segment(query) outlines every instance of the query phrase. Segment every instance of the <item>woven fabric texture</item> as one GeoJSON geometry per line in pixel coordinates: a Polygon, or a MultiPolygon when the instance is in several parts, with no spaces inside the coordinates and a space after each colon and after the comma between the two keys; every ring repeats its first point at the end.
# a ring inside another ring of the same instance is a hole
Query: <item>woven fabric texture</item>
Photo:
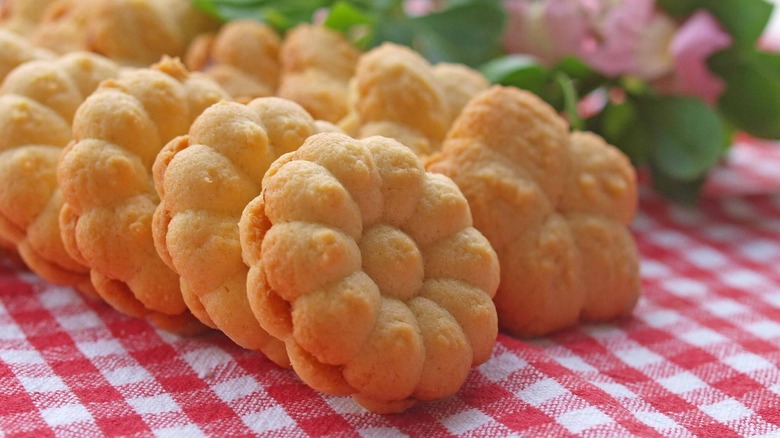
{"type": "Polygon", "coordinates": [[[643,295],[631,318],[609,324],[587,325],[543,338],[523,342],[501,333],[491,358],[471,372],[463,388],[453,397],[433,403],[420,403],[404,414],[383,416],[366,412],[349,398],[325,396],[308,388],[290,371],[281,369],[260,355],[237,347],[219,332],[189,339],[158,330],[144,320],[123,316],[106,305],[69,289],[48,284],[29,272],[9,254],[0,255],[0,436],[149,436],[168,437],[272,435],[277,436],[679,436],[780,436],[780,189],[780,150],[768,144],[738,143],[712,177],[703,198],[695,208],[678,206],[643,188],[638,216],[631,227],[640,248],[643,295]]]}

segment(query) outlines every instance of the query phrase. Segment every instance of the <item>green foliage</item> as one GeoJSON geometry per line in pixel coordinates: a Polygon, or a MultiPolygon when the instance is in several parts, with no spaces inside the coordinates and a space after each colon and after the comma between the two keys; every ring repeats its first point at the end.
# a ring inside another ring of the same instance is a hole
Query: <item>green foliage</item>
{"type": "Polygon", "coordinates": [[[753,49],[744,49],[734,48],[716,54],[709,63],[712,71],[726,81],[726,89],[717,104],[727,119],[739,128],[755,136],[776,139],[780,138],[780,55],[759,52],[753,49]]]}
{"type": "Polygon", "coordinates": [[[650,155],[651,163],[675,180],[691,182],[704,176],[720,157],[725,136],[725,130],[717,114],[703,102],[697,99],[681,97],[667,97],[665,98],[645,98],[637,100],[638,115],[654,148],[650,155]]]}
{"type": "Polygon", "coordinates": [[[687,202],[693,201],[708,172],[722,155],[725,143],[730,139],[729,132],[716,111],[697,99],[681,97],[661,97],[649,95],[629,96],[622,102],[609,104],[591,123],[589,127],[602,134],[606,140],[622,149],[637,166],[649,166],[657,189],[672,199],[687,202]]]}
{"type": "Polygon", "coordinates": [[[506,14],[500,0],[453,0],[442,10],[419,16],[411,16],[405,13],[402,0],[383,0],[379,1],[351,0],[193,0],[200,9],[225,21],[246,18],[262,21],[282,32],[302,22],[310,22],[315,12],[324,7],[330,7],[324,25],[346,33],[360,48],[369,49],[383,42],[388,41],[412,47],[432,62],[457,62],[475,66],[485,62],[500,53],[500,42],[506,19],[506,14]]]}
{"type": "Polygon", "coordinates": [[[330,6],[334,0],[297,0],[293,1],[287,0],[193,0],[196,7],[213,16],[223,21],[230,21],[240,19],[252,19],[264,22],[280,31],[284,31],[298,24],[311,21],[314,12],[321,8],[330,6]]]}
{"type": "Polygon", "coordinates": [[[715,109],[694,98],[657,96],[649,84],[632,77],[607,78],[590,69],[578,60],[571,58],[549,67],[540,64],[530,57],[513,55],[495,59],[482,66],[481,71],[493,82],[523,88],[540,96],[569,119],[573,129],[588,129],[600,134],[627,154],[635,165],[649,167],[656,188],[672,199],[687,202],[695,200],[707,174],[731,143],[736,129],[759,137],[780,139],[780,55],[759,52],[756,48],[756,42],[771,15],[772,5],[764,0],[659,0],[658,5],[672,15],[683,19],[699,9],[706,9],[718,19],[734,40],[733,46],[710,57],[709,66],[727,85],[715,109]],[[620,101],[608,101],[596,115],[584,121],[579,120],[571,101],[598,89],[604,94],[616,88],[626,96],[620,101]]]}
{"type": "MultiPolygon", "coordinates": [[[[533,57],[525,55],[508,55],[492,59],[478,68],[492,83],[521,88],[530,91],[539,96],[560,112],[564,112],[571,117],[577,115],[574,107],[580,98],[610,81],[575,58],[566,58],[550,68],[541,64],[533,57]]],[[[574,119],[570,119],[573,124],[577,123],[574,119]]]]}
{"type": "Polygon", "coordinates": [[[484,64],[480,68],[481,71],[490,82],[495,83],[514,86],[528,90],[538,95],[542,95],[550,79],[550,74],[547,68],[538,63],[533,57],[525,55],[510,55],[494,59],[484,64]]]}
{"type": "Polygon", "coordinates": [[[445,61],[462,63],[473,66],[483,63],[495,56],[500,51],[500,41],[505,22],[505,13],[500,3],[494,0],[450,1],[448,7],[436,12],[418,16],[409,16],[403,10],[401,1],[371,2],[363,3],[341,0],[332,9],[324,24],[353,36],[355,27],[365,32],[356,41],[363,49],[369,49],[385,41],[406,45],[413,48],[433,63],[445,61]]]}

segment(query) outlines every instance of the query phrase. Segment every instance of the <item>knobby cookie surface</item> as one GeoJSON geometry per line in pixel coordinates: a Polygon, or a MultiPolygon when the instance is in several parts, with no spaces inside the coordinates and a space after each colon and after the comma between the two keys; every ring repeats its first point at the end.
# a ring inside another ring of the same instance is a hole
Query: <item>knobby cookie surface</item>
{"type": "Polygon", "coordinates": [[[179,287],[178,276],[157,256],[152,235],[152,216],[159,200],[154,188],[152,166],[158,153],[168,141],[187,132],[192,122],[206,107],[230,97],[212,81],[202,76],[190,75],[178,61],[165,59],[151,68],[135,70],[115,80],[105,81],[77,110],[73,126],[73,140],[65,150],[58,166],[58,179],[65,202],[60,212],[60,223],[66,250],[76,259],[89,266],[92,282],[101,297],[119,310],[134,316],[148,316],[161,327],[184,332],[202,329],[185,306],[179,287]]]}
{"type": "Polygon", "coordinates": [[[318,119],[336,123],[345,116],[348,110],[348,83],[354,75],[356,64],[361,53],[342,33],[324,27],[306,24],[301,24],[287,32],[280,49],[281,80],[278,95],[301,104],[308,112],[318,119]]]}
{"type": "Polygon", "coordinates": [[[54,53],[44,49],[37,48],[25,38],[9,30],[0,28],[0,81],[11,71],[25,62],[37,59],[50,59],[55,57],[54,53]]]}
{"type": "Polygon", "coordinates": [[[261,351],[279,365],[290,366],[283,343],[267,334],[251,313],[246,291],[247,267],[242,261],[238,222],[245,206],[260,193],[263,176],[273,161],[280,155],[295,150],[319,129],[313,118],[299,105],[291,101],[275,97],[254,99],[246,105],[233,102],[223,102],[208,109],[195,122],[187,135],[172,140],[158,156],[154,166],[155,181],[161,200],[154,217],[154,236],[157,250],[167,264],[179,274],[184,300],[194,314],[204,323],[220,330],[242,347],[261,351]]]}
{"type": "Polygon", "coordinates": [[[358,141],[337,132],[311,136],[300,149],[276,159],[264,178],[262,195],[254,199],[243,212],[240,223],[243,257],[250,267],[247,296],[258,321],[270,334],[284,341],[294,369],[307,384],[328,394],[351,395],[363,406],[377,412],[401,412],[420,400],[432,400],[452,395],[461,387],[470,368],[488,359],[497,335],[497,319],[492,299],[500,278],[496,254],[483,236],[473,228],[468,204],[456,185],[447,177],[426,172],[415,152],[392,139],[377,136],[358,141]]]}
{"type": "Polygon", "coordinates": [[[538,97],[518,89],[496,86],[480,94],[467,105],[451,129],[440,153],[428,159],[427,169],[452,177],[469,201],[477,228],[488,238],[498,254],[501,265],[501,281],[495,300],[501,326],[519,337],[542,335],[574,325],[581,320],[607,320],[630,314],[639,297],[639,256],[634,240],[627,227],[633,218],[637,203],[636,175],[631,163],[621,152],[593,133],[568,133],[566,122],[538,97]]]}
{"type": "Polygon", "coordinates": [[[217,82],[236,100],[245,103],[255,98],[276,95],[280,76],[279,53],[281,38],[271,27],[254,20],[235,20],[224,24],[218,32],[200,35],[189,45],[185,59],[186,66],[193,71],[202,71],[217,82]]]}
{"type": "Polygon", "coordinates": [[[119,66],[101,56],[85,52],[75,52],[59,58],[29,61],[10,72],[0,86],[0,237],[12,243],[30,269],[52,283],[73,286],[88,294],[94,294],[88,268],[70,256],[65,249],[61,238],[58,218],[63,201],[56,179],[56,169],[62,150],[71,139],[71,123],[78,107],[102,80],[119,76],[119,66]]]}
{"type": "Polygon", "coordinates": [[[30,36],[31,41],[38,46],[60,53],[82,50],[95,52],[123,64],[140,67],[146,67],[160,60],[162,56],[184,56],[187,47],[196,36],[216,29],[219,23],[197,9],[190,0],[55,0],[44,12],[40,22],[30,36]]]}
{"type": "Polygon", "coordinates": [[[351,80],[348,114],[338,123],[346,132],[358,138],[380,135],[392,138],[411,148],[419,155],[426,156],[439,150],[451,123],[469,99],[489,86],[489,82],[478,72],[462,65],[444,63],[433,66],[418,53],[410,48],[390,43],[385,43],[363,54],[358,61],[354,76],[351,80]]]}

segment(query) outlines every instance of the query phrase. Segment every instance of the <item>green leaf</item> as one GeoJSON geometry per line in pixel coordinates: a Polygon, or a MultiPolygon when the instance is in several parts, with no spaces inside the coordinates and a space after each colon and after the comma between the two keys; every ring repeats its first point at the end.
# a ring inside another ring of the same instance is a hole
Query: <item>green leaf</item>
{"type": "Polygon", "coordinates": [[[323,24],[332,29],[346,33],[352,26],[367,25],[371,25],[375,23],[375,18],[350,3],[346,1],[337,1],[331,8],[323,24]]]}
{"type": "Polygon", "coordinates": [[[375,26],[371,41],[364,46],[367,49],[374,47],[385,41],[408,46],[412,46],[415,33],[409,20],[402,16],[385,16],[378,20],[375,26]]]}
{"type": "Polygon", "coordinates": [[[772,14],[773,5],[765,0],[703,0],[704,5],[720,22],[734,39],[735,44],[752,48],[763,32],[772,14]]]}
{"type": "Polygon", "coordinates": [[[571,79],[564,72],[557,72],[555,75],[555,81],[560,88],[563,99],[563,110],[566,115],[572,130],[583,130],[584,124],[579,115],[578,107],[578,103],[580,99],[571,79]]]}
{"type": "Polygon", "coordinates": [[[629,96],[626,100],[619,102],[609,102],[603,111],[587,123],[590,128],[601,135],[610,143],[621,149],[637,167],[648,165],[652,173],[653,183],[657,190],[672,200],[688,203],[695,201],[708,172],[713,167],[724,151],[723,145],[729,141],[727,130],[715,111],[699,100],[690,98],[674,97],[629,96]]]}
{"type": "Polygon", "coordinates": [[[365,50],[374,44],[377,17],[371,14],[366,10],[358,7],[347,1],[338,1],[331,7],[323,24],[327,27],[346,34],[353,44],[361,49],[365,50]]]}
{"type": "Polygon", "coordinates": [[[500,43],[506,20],[506,13],[500,2],[492,0],[459,2],[441,11],[410,18],[414,32],[412,47],[422,54],[433,63],[445,61],[462,63],[472,66],[477,66],[493,58],[500,50],[500,43]]]}
{"type": "Polygon", "coordinates": [[[264,22],[281,32],[303,22],[311,22],[314,13],[321,8],[330,6],[334,0],[298,0],[294,1],[284,0],[193,0],[195,5],[203,11],[224,21],[229,21],[241,19],[252,19],[264,22]]]}
{"type": "Polygon", "coordinates": [[[508,55],[498,58],[496,58],[482,65],[479,69],[491,83],[518,87],[532,92],[536,94],[540,94],[549,81],[549,73],[546,68],[537,62],[533,57],[525,55],[508,55]]]}
{"type": "Polygon", "coordinates": [[[651,164],[665,175],[675,180],[688,181],[695,181],[703,176],[720,158],[726,135],[726,130],[717,113],[703,102],[697,99],[681,97],[667,97],[661,98],[645,97],[636,101],[638,119],[645,127],[645,131],[653,145],[650,157],[651,164]]]}
{"type": "Polygon", "coordinates": [[[403,4],[403,0],[345,0],[348,2],[366,11],[370,11],[376,14],[382,14],[389,11],[402,9],[403,4]]]}
{"type": "Polygon", "coordinates": [[[560,60],[554,65],[554,69],[565,73],[573,79],[577,79],[588,78],[594,76],[601,76],[596,71],[579,58],[568,56],[560,60]]]}
{"type": "Polygon", "coordinates": [[[579,58],[571,57],[565,57],[553,66],[552,70],[556,72],[561,72],[565,74],[573,80],[580,94],[585,95],[594,90],[604,85],[610,80],[589,66],[579,58]]]}
{"type": "Polygon", "coordinates": [[[706,181],[706,174],[693,180],[681,180],[667,174],[657,167],[651,166],[652,183],[654,188],[660,193],[670,200],[683,204],[692,205],[698,200],[703,186],[706,181]]]}
{"type": "Polygon", "coordinates": [[[218,18],[218,13],[214,4],[214,0],[192,0],[193,4],[196,8],[209,15],[213,17],[218,18]]]}
{"type": "Polygon", "coordinates": [[[641,123],[640,116],[636,107],[630,99],[619,103],[609,102],[601,113],[592,120],[590,128],[601,135],[610,143],[622,150],[631,160],[636,167],[647,165],[654,146],[651,140],[651,136],[645,125],[641,123]]]}
{"type": "Polygon", "coordinates": [[[688,15],[697,8],[699,4],[699,0],[657,0],[657,6],[665,11],[669,14],[675,17],[682,17],[688,15]]]}
{"type": "Polygon", "coordinates": [[[728,120],[738,128],[758,137],[776,139],[780,138],[780,55],[759,52],[755,50],[730,49],[714,55],[709,63],[711,69],[726,82],[726,89],[719,100],[718,106],[728,120]]]}

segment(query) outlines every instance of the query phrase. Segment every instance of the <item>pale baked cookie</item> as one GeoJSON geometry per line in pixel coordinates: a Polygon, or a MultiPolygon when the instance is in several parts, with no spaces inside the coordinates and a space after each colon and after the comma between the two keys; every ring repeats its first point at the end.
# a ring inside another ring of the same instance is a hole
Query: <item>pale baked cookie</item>
{"type": "Polygon", "coordinates": [[[12,243],[30,269],[52,283],[73,286],[88,294],[94,293],[87,268],[69,256],[61,241],[58,218],[62,203],[62,197],[57,185],[56,168],[62,149],[71,140],[71,123],[78,107],[102,80],[119,75],[119,67],[114,63],[98,55],[78,51],[56,59],[28,61],[10,72],[0,86],[0,237],[12,243]]]}
{"type": "Polygon", "coordinates": [[[37,59],[50,59],[56,57],[53,53],[44,49],[37,48],[23,37],[6,29],[0,29],[0,81],[12,70],[25,62],[37,59]]]}
{"type": "Polygon", "coordinates": [[[464,109],[450,131],[441,151],[427,162],[427,170],[451,176],[470,202],[476,227],[488,238],[498,254],[501,265],[501,281],[495,300],[501,327],[520,337],[542,335],[575,325],[581,320],[607,320],[630,314],[639,296],[638,252],[627,226],[633,217],[637,202],[635,171],[626,156],[593,133],[570,133],[564,120],[548,105],[533,94],[513,88],[496,86],[474,98],[464,109]]]}
{"type": "Polygon", "coordinates": [[[35,31],[30,38],[36,44],[60,53],[78,50],[86,50],[95,52],[124,64],[145,67],[160,60],[163,55],[184,56],[187,47],[196,36],[217,29],[218,23],[196,9],[190,0],[57,0],[47,10],[35,31]]]}
{"type": "Polygon", "coordinates": [[[360,51],[354,46],[340,33],[321,26],[301,24],[287,32],[281,46],[280,61],[282,69],[281,80],[278,95],[301,104],[315,118],[336,123],[345,116],[348,110],[348,84],[354,73],[360,51]]]}
{"type": "Polygon", "coordinates": [[[449,116],[450,124],[458,116],[469,100],[483,91],[490,87],[490,82],[479,72],[463,64],[445,63],[438,63],[433,66],[432,72],[437,83],[442,90],[446,105],[449,111],[449,116]]]}
{"type": "Polygon", "coordinates": [[[237,101],[246,102],[258,97],[273,96],[276,92],[280,76],[279,55],[280,37],[272,28],[254,20],[236,20],[224,24],[217,33],[209,33],[197,37],[189,47],[185,59],[186,66],[193,71],[202,71],[217,82],[237,101]]]}
{"type": "Polygon", "coordinates": [[[438,150],[454,118],[468,99],[489,86],[488,81],[477,72],[463,66],[457,67],[449,63],[435,68],[418,53],[409,48],[391,43],[385,43],[362,55],[358,61],[355,74],[350,84],[350,94],[349,113],[338,123],[346,132],[358,138],[379,135],[393,138],[410,147],[419,155],[428,155],[438,150]]]}
{"type": "MultiPolygon", "coordinates": [[[[55,54],[43,49],[39,49],[34,46],[23,37],[8,29],[0,29],[0,81],[12,70],[25,62],[36,59],[42,59],[53,58],[55,54]]],[[[10,239],[2,236],[4,233],[0,232],[0,248],[15,251],[16,244],[10,239]]],[[[2,219],[0,219],[0,227],[8,228],[8,224],[2,224],[2,219]]]]}
{"type": "Polygon", "coordinates": [[[149,316],[161,327],[185,332],[198,327],[182,299],[177,276],[157,255],[152,236],[152,216],[159,200],[154,188],[152,166],[158,153],[168,141],[187,132],[192,122],[209,106],[230,97],[211,80],[199,75],[189,75],[183,65],[176,60],[166,59],[152,68],[135,70],[116,80],[105,81],[78,109],[73,124],[73,140],[65,150],[58,166],[58,179],[65,203],[60,213],[60,225],[66,249],[76,259],[89,266],[92,282],[101,297],[122,312],[135,316],[149,316]]]}
{"type": "Polygon", "coordinates": [[[249,267],[248,299],[260,324],[272,335],[284,341],[294,370],[311,387],[333,395],[352,395],[363,406],[375,412],[401,412],[417,402],[451,396],[461,387],[471,367],[489,358],[498,332],[493,296],[500,278],[496,254],[483,236],[473,227],[468,203],[452,180],[442,175],[426,173],[418,157],[410,149],[389,138],[378,137],[356,140],[337,132],[312,135],[296,152],[285,154],[273,163],[263,181],[263,194],[252,201],[243,212],[239,226],[244,259],[249,267]]]}
{"type": "Polygon", "coordinates": [[[197,119],[186,136],[179,137],[168,144],[158,156],[154,166],[155,181],[161,200],[154,217],[154,235],[157,249],[163,259],[179,274],[184,300],[195,315],[206,324],[220,330],[242,347],[261,351],[279,365],[290,366],[283,343],[269,335],[258,323],[250,309],[246,291],[247,268],[242,261],[238,222],[245,206],[260,193],[263,176],[270,165],[281,154],[296,150],[308,137],[318,131],[313,118],[297,103],[276,97],[256,98],[246,105],[226,102],[212,106],[197,119]]]}
{"type": "Polygon", "coordinates": [[[46,10],[55,0],[0,0],[0,27],[25,36],[30,34],[41,20],[46,10]]]}

